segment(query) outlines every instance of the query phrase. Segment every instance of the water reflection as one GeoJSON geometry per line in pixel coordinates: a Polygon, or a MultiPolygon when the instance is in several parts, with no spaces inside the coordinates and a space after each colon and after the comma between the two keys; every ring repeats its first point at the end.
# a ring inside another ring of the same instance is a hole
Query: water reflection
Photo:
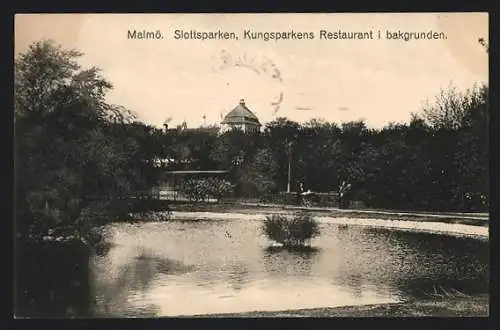
{"type": "Polygon", "coordinates": [[[89,249],[78,241],[71,241],[66,243],[58,242],[20,243],[16,244],[15,280],[15,309],[16,317],[48,317],[52,318],[67,317],[83,317],[88,316],[92,300],[89,285],[89,249]]]}
{"type": "Polygon", "coordinates": [[[188,221],[158,224],[145,224],[138,227],[116,227],[115,241],[118,245],[99,263],[107,265],[98,277],[101,285],[95,289],[110,298],[103,314],[136,315],[139,309],[160,315],[188,315],[200,313],[218,313],[265,309],[270,310],[393,302],[419,296],[433,288],[449,284],[466,293],[487,291],[487,243],[469,240],[458,241],[450,237],[337,225],[325,223],[321,224],[322,236],[313,241],[313,248],[301,251],[292,251],[268,246],[272,243],[260,235],[259,221],[188,221]],[[113,310],[108,307],[121,305],[113,310]]]}
{"type": "Polygon", "coordinates": [[[321,253],[320,249],[312,247],[305,247],[298,249],[291,250],[278,246],[271,246],[263,249],[263,261],[266,272],[275,277],[292,276],[300,277],[303,276],[310,276],[312,272],[313,264],[319,260],[321,253]]]}
{"type": "Polygon", "coordinates": [[[353,273],[351,274],[350,274],[345,277],[347,286],[349,291],[354,297],[358,298],[362,298],[363,294],[363,275],[358,273],[353,273]]]}
{"type": "Polygon", "coordinates": [[[110,278],[105,260],[101,260],[101,268],[97,267],[94,268],[96,283],[95,290],[98,294],[94,310],[94,314],[98,315],[118,315],[121,313],[126,313],[130,316],[129,311],[134,310],[134,316],[154,316],[159,311],[159,307],[153,304],[149,304],[135,308],[130,303],[135,297],[140,296],[145,297],[146,292],[150,289],[151,285],[162,275],[169,274],[181,274],[189,271],[194,268],[178,261],[162,257],[147,249],[138,249],[135,255],[131,255],[129,261],[125,264],[118,267],[116,277],[110,278]]]}
{"type": "Polygon", "coordinates": [[[398,248],[390,244],[386,235],[373,233],[355,226],[338,226],[330,224],[324,224],[324,230],[333,234],[324,238],[321,243],[330,247],[329,251],[328,276],[332,279],[331,283],[342,287],[356,299],[362,300],[368,295],[393,296],[393,291],[390,285],[390,274],[401,265],[400,261],[397,255],[398,248]]]}
{"type": "Polygon", "coordinates": [[[238,291],[242,290],[247,283],[249,283],[250,271],[248,267],[243,263],[235,263],[230,266],[228,277],[228,280],[233,290],[238,291]]]}
{"type": "MultiPolygon", "coordinates": [[[[471,294],[489,292],[489,245],[478,240],[449,236],[438,236],[430,234],[423,234],[417,235],[407,232],[392,232],[393,245],[401,247],[399,258],[406,262],[391,272],[390,282],[398,289],[400,297],[416,297],[421,298],[454,292],[458,294],[463,293],[471,294]],[[404,272],[407,268],[410,272],[404,272]]],[[[388,231],[378,230],[379,233],[388,231]]]]}
{"type": "MultiPolygon", "coordinates": [[[[166,316],[249,311],[254,310],[277,310],[391,302],[449,292],[456,290],[465,294],[482,293],[489,291],[488,265],[489,259],[489,246],[487,242],[443,236],[321,223],[322,235],[313,241],[313,248],[303,251],[291,251],[280,248],[269,248],[271,242],[261,235],[260,221],[186,221],[180,222],[133,224],[116,224],[108,227],[108,232],[113,244],[106,253],[91,255],[90,268],[81,269],[80,277],[88,276],[90,285],[85,293],[80,291],[81,306],[88,306],[88,296],[93,300],[92,315],[100,317],[147,316],[166,316]]],[[[78,315],[88,315],[81,307],[78,315]]],[[[69,315],[59,309],[60,316],[69,315]]],[[[78,306],[73,300],[70,306],[78,306]]],[[[45,312],[39,308],[38,314],[45,312]]],[[[46,285],[39,281],[40,286],[46,285]]]]}

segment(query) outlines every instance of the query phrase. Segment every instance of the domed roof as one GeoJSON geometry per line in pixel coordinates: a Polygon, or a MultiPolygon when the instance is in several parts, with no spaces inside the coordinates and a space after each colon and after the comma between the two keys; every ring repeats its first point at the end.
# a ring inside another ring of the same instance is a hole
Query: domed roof
{"type": "Polygon", "coordinates": [[[241,99],[238,105],[231,111],[227,114],[221,124],[251,124],[261,126],[260,122],[256,116],[251,110],[246,107],[244,99],[241,99]]]}

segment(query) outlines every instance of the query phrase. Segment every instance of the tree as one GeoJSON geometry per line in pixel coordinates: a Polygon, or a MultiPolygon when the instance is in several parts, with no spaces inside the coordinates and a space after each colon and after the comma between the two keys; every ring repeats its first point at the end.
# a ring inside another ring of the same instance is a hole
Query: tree
{"type": "Polygon", "coordinates": [[[467,112],[465,116],[463,126],[457,133],[457,141],[453,155],[454,163],[462,180],[460,188],[456,190],[456,194],[462,209],[480,209],[488,206],[489,168],[489,90],[487,86],[473,89],[468,95],[467,101],[467,112]]]}
{"type": "Polygon", "coordinates": [[[447,89],[441,89],[440,94],[436,96],[434,103],[427,102],[423,110],[424,118],[427,123],[435,129],[457,130],[467,124],[466,121],[471,117],[471,112],[475,111],[481,101],[482,103],[481,94],[485,92],[485,86],[479,87],[476,85],[464,92],[459,92],[456,87],[451,84],[447,89]]]}
{"type": "Polygon", "coordinates": [[[51,41],[36,42],[15,60],[14,105],[15,118],[16,228],[19,235],[26,238],[38,239],[48,233],[64,235],[85,235],[97,222],[106,220],[112,213],[112,202],[144,186],[144,163],[139,154],[138,141],[126,128],[134,119],[133,113],[119,106],[109,104],[104,100],[112,85],[104,79],[97,68],[81,69],[76,60],[83,54],[74,50],[65,50],[51,41]]]}
{"type": "Polygon", "coordinates": [[[241,171],[239,176],[236,182],[237,188],[240,194],[260,195],[277,191],[277,186],[274,180],[277,169],[277,163],[274,155],[271,150],[266,148],[264,149],[259,149],[251,161],[246,163],[245,167],[241,171]]]}
{"type": "Polygon", "coordinates": [[[255,137],[238,130],[230,130],[218,137],[210,153],[210,159],[219,165],[217,166],[222,169],[228,169],[240,167],[247,159],[246,157],[255,151],[253,138],[255,137]]]}
{"type": "Polygon", "coordinates": [[[323,121],[313,119],[301,127],[295,148],[297,155],[294,168],[295,178],[309,189],[317,191],[333,191],[338,184],[341,166],[341,144],[340,137],[341,131],[335,124],[327,123],[323,121]]]}
{"type": "MultiPolygon", "coordinates": [[[[278,167],[275,178],[277,185],[283,189],[287,187],[288,182],[289,166],[291,161],[294,165],[298,155],[295,152],[300,129],[300,124],[282,117],[266,124],[264,131],[264,135],[266,140],[266,144],[274,154],[278,167]]],[[[292,166],[292,172],[294,167],[292,166]]]]}

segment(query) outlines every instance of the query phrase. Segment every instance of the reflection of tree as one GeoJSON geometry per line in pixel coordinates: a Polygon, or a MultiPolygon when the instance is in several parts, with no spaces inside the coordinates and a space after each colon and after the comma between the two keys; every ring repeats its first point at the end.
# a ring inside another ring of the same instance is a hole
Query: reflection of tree
{"type": "Polygon", "coordinates": [[[481,293],[488,292],[489,280],[489,244],[482,241],[443,235],[438,237],[428,234],[400,233],[398,239],[404,240],[409,248],[413,250],[414,262],[418,266],[412,268],[408,274],[400,274],[394,280],[394,284],[403,292],[411,296],[418,296],[431,293],[437,290],[458,290],[465,293],[481,293]]]}
{"type": "Polygon", "coordinates": [[[120,269],[117,279],[110,283],[96,283],[95,290],[100,299],[96,307],[96,313],[109,315],[125,313],[130,316],[131,311],[136,316],[154,316],[159,307],[154,305],[130,306],[127,298],[139,293],[143,293],[148,290],[153,280],[160,274],[169,274],[188,271],[190,267],[185,265],[180,262],[154,255],[149,251],[142,250],[139,255],[134,258],[130,262],[120,269]]]}
{"type": "Polygon", "coordinates": [[[312,266],[317,262],[320,255],[321,250],[312,249],[308,251],[293,251],[285,249],[275,249],[269,248],[264,250],[263,258],[264,260],[264,267],[268,273],[279,276],[287,275],[298,276],[309,276],[312,270],[312,266]]]}
{"type": "Polygon", "coordinates": [[[378,233],[384,232],[389,235],[379,235],[388,237],[388,244],[390,244],[391,258],[383,277],[383,281],[393,286],[405,296],[418,297],[432,293],[436,290],[458,290],[465,293],[482,293],[488,291],[489,273],[488,269],[489,259],[489,244],[479,240],[443,235],[436,235],[430,234],[378,229],[378,233]]]}
{"type": "Polygon", "coordinates": [[[436,276],[429,278],[422,277],[416,278],[396,278],[392,284],[400,291],[401,295],[405,297],[412,297],[422,299],[434,297],[441,295],[456,294],[456,295],[485,293],[489,292],[489,283],[488,274],[484,274],[474,278],[465,279],[461,278],[450,278],[446,275],[436,276]]]}
{"type": "Polygon", "coordinates": [[[402,231],[380,228],[365,228],[358,230],[353,227],[336,230],[336,238],[335,245],[337,260],[331,271],[334,275],[334,281],[355,291],[359,281],[363,281],[362,286],[369,286],[379,293],[386,294],[387,290],[399,292],[404,297],[413,297],[422,293],[434,291],[433,287],[442,287],[446,290],[456,289],[463,292],[484,292],[488,286],[488,244],[477,240],[440,235],[402,231]]]}
{"type": "Polygon", "coordinates": [[[15,314],[19,317],[57,317],[88,317],[91,301],[89,282],[89,270],[87,266],[89,262],[89,249],[78,241],[71,241],[67,242],[33,242],[16,245],[16,257],[15,270],[16,274],[15,293],[15,314]]]}

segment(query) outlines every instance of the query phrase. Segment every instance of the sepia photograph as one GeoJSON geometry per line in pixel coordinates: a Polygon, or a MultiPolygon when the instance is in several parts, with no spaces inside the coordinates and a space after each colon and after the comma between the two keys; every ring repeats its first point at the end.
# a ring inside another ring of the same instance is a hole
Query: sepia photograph
{"type": "Polygon", "coordinates": [[[489,15],[481,12],[453,13],[69,14],[16,14],[14,33],[14,111],[15,228],[14,318],[69,318],[386,317],[486,317],[490,315],[489,194],[489,15]]]}

